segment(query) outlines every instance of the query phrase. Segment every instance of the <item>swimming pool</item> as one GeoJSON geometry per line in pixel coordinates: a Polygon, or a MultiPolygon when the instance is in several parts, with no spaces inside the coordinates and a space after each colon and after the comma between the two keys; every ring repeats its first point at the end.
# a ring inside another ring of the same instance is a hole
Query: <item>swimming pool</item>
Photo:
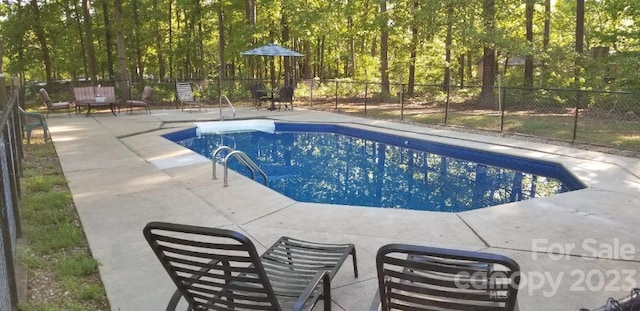
{"type": "MultiPolygon", "coordinates": [[[[581,189],[585,186],[559,164],[437,143],[342,125],[275,122],[265,122],[273,126],[251,126],[244,128],[243,123],[226,121],[226,129],[217,129],[215,123],[209,135],[200,133],[208,126],[201,123],[198,127],[164,135],[164,137],[208,157],[214,149],[221,145],[245,152],[269,177],[269,187],[297,201],[347,205],[453,212],[459,212],[581,189]]],[[[234,160],[230,160],[229,167],[249,177],[250,171],[234,160]]]]}

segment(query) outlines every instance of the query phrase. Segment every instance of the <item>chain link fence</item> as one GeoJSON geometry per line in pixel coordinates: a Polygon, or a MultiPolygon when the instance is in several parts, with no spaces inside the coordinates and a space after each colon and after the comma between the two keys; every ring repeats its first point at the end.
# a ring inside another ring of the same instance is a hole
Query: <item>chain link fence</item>
{"type": "Polygon", "coordinates": [[[0,104],[3,109],[0,113],[2,119],[0,123],[0,188],[1,192],[0,197],[0,310],[17,311],[18,298],[15,266],[17,242],[21,234],[18,200],[20,195],[20,176],[22,153],[22,126],[18,109],[18,91],[12,91],[10,99],[7,98],[6,89],[4,85],[4,77],[1,77],[0,104]]]}
{"type": "Polygon", "coordinates": [[[406,121],[436,125],[445,125],[531,136],[624,149],[636,152],[640,151],[640,93],[561,89],[540,89],[505,87],[486,88],[433,85],[417,85],[411,90],[404,84],[390,84],[388,93],[383,91],[380,83],[331,80],[324,81],[314,80],[299,83],[296,92],[296,102],[298,106],[335,111],[373,118],[406,121]]]}
{"type": "MultiPolygon", "coordinates": [[[[387,92],[381,83],[334,79],[330,80],[311,79],[296,82],[294,106],[352,114],[364,117],[438,125],[443,125],[529,136],[610,147],[640,152],[640,93],[581,90],[569,89],[500,87],[424,85],[415,85],[410,89],[407,84],[390,83],[387,92]]],[[[269,86],[269,81],[254,79],[220,79],[191,81],[195,95],[201,100],[217,106],[219,95],[225,95],[236,105],[251,104],[250,86],[259,82],[269,86]]],[[[142,81],[132,84],[133,97],[138,96],[145,84],[154,87],[154,102],[169,107],[175,104],[175,81],[154,82],[142,81]]]]}

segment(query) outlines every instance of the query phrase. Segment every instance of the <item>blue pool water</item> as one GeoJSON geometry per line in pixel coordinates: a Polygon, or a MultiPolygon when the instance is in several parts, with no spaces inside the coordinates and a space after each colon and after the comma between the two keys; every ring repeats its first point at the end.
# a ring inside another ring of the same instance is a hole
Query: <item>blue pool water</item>
{"type": "MultiPolygon", "coordinates": [[[[458,212],[556,194],[584,188],[584,185],[559,164],[436,143],[383,133],[330,124],[275,123],[275,132],[251,131],[239,131],[197,136],[195,128],[164,135],[169,139],[210,158],[212,150],[223,144],[246,153],[269,176],[269,187],[297,201],[390,208],[452,212],[458,212]]],[[[229,168],[250,177],[250,171],[235,160],[230,160],[229,168]]],[[[256,181],[263,182],[258,175],[256,181]]]]}

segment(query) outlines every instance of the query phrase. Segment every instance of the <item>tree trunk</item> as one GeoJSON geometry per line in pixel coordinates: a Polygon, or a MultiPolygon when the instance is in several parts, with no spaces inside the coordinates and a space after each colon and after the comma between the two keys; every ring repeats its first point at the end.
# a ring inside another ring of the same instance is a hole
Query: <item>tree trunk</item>
{"type": "Polygon", "coordinates": [[[138,81],[142,79],[144,75],[144,66],[142,56],[142,52],[141,31],[140,22],[138,14],[137,0],[132,0],[133,11],[134,27],[134,33],[136,60],[136,69],[133,74],[135,76],[130,78],[135,81],[138,81]]]}
{"type": "Polygon", "coordinates": [[[453,16],[454,10],[453,3],[449,2],[447,6],[447,24],[445,44],[445,64],[443,82],[443,91],[446,91],[449,86],[451,82],[450,80],[451,76],[451,50],[452,44],[453,22],[453,16]]]}
{"type": "MultiPolygon", "coordinates": [[[[495,71],[496,67],[495,52],[495,47],[493,42],[493,38],[487,38],[484,43],[482,73],[482,89],[479,104],[484,107],[491,107],[495,106],[494,99],[494,83],[496,74],[495,71]]],[[[485,30],[487,34],[493,35],[493,31],[495,27],[495,0],[483,0],[483,21],[485,30]]]]}
{"type": "Polygon", "coordinates": [[[42,19],[39,6],[37,0],[31,0],[31,6],[33,10],[34,14],[34,31],[41,49],[42,59],[45,67],[46,79],[48,82],[53,80],[52,69],[52,64],[45,31],[42,24],[42,19]]]}
{"type": "Polygon", "coordinates": [[[107,62],[108,79],[112,79],[115,78],[114,66],[113,57],[112,30],[112,26],[110,22],[109,16],[110,16],[109,12],[108,1],[102,1],[103,15],[103,19],[105,30],[105,43],[107,62]]]}
{"type": "Polygon", "coordinates": [[[585,0],[577,0],[576,13],[575,47],[576,56],[575,65],[575,75],[574,79],[576,87],[580,87],[580,78],[582,66],[582,54],[584,50],[584,8],[585,0]]]}
{"type": "Polygon", "coordinates": [[[311,68],[311,45],[308,39],[305,39],[303,42],[305,54],[306,56],[304,59],[303,70],[304,70],[303,74],[306,80],[307,79],[311,79],[313,78],[313,74],[311,68]]]}
{"type": "Polygon", "coordinates": [[[84,26],[86,49],[88,60],[89,69],[89,73],[91,80],[94,85],[97,85],[98,81],[98,75],[97,60],[94,47],[93,30],[91,15],[89,7],[89,0],[82,0],[82,6],[84,22],[83,24],[84,26]]]}
{"type": "Polygon", "coordinates": [[[543,58],[542,69],[540,87],[546,87],[549,74],[548,71],[548,61],[549,57],[547,53],[548,53],[548,49],[550,41],[550,34],[551,12],[551,0],[545,0],[544,9],[544,19],[543,42],[543,50],[544,56],[543,58]]]}
{"type": "MultiPolygon", "coordinates": [[[[81,8],[78,7],[78,1],[74,1],[74,13],[71,14],[75,20],[77,28],[78,35],[79,41],[79,48],[80,52],[78,53],[82,60],[82,71],[83,69],[82,76],[84,77],[88,77],[88,68],[86,48],[85,39],[83,31],[82,32],[83,27],[82,22],[80,18],[81,14],[81,8]]],[[[79,73],[74,70],[71,74],[74,81],[77,79],[79,73]]]]}
{"type": "Polygon", "coordinates": [[[390,94],[389,70],[388,65],[388,38],[389,40],[387,9],[387,4],[386,0],[382,0],[380,3],[381,26],[380,45],[380,62],[381,84],[381,92],[384,94],[390,94]]]}
{"type": "Polygon", "coordinates": [[[458,70],[459,86],[462,87],[463,87],[466,81],[465,78],[465,56],[464,54],[460,54],[458,57],[458,66],[459,66],[458,70]]]}
{"type": "MultiPolygon", "coordinates": [[[[155,41],[156,53],[158,65],[158,79],[164,79],[166,74],[166,66],[165,62],[162,41],[164,43],[162,33],[160,29],[160,25],[161,19],[154,15],[153,20],[153,24],[155,35],[155,41]]],[[[153,0],[152,3],[153,10],[153,14],[160,14],[158,6],[158,0],[153,0]]]]}
{"type": "MultiPolygon", "coordinates": [[[[118,73],[120,81],[128,81],[129,79],[127,69],[128,68],[127,63],[126,49],[124,37],[124,29],[122,11],[122,5],[121,0],[114,0],[115,22],[117,26],[116,37],[118,60],[118,67],[119,71],[118,73]]],[[[129,83],[121,83],[120,88],[120,96],[121,102],[130,97],[129,83]]]]}
{"type": "Polygon", "coordinates": [[[524,88],[532,88],[533,86],[534,57],[532,53],[533,41],[533,26],[534,4],[534,0],[526,0],[525,16],[526,32],[526,39],[529,45],[529,52],[525,55],[524,82],[524,88]]]}
{"type": "Polygon", "coordinates": [[[319,54],[320,62],[318,70],[317,69],[318,76],[321,80],[324,79],[324,57],[325,41],[326,37],[323,35],[322,35],[318,53],[319,54]]]}
{"type": "Polygon", "coordinates": [[[411,98],[415,96],[415,75],[416,67],[417,51],[419,36],[419,31],[418,24],[419,26],[419,21],[417,17],[417,12],[419,11],[420,5],[419,0],[413,0],[413,10],[414,14],[413,18],[413,22],[411,26],[411,31],[410,56],[410,58],[408,84],[407,97],[411,98]]]}
{"type": "Polygon", "coordinates": [[[224,27],[224,18],[223,5],[219,3],[218,12],[218,26],[219,40],[218,44],[219,62],[219,79],[226,78],[226,69],[225,48],[226,40],[225,36],[224,27]]]}
{"type": "Polygon", "coordinates": [[[169,47],[170,51],[169,56],[169,65],[168,63],[169,71],[169,77],[172,78],[176,78],[177,80],[177,75],[174,74],[173,53],[173,22],[172,24],[173,17],[172,19],[173,11],[173,1],[169,0],[168,5],[169,5],[168,10],[168,25],[169,43],[169,47]]]}
{"type": "MultiPolygon", "coordinates": [[[[289,37],[289,27],[285,7],[284,2],[281,3],[282,7],[280,24],[281,28],[281,34],[283,43],[288,43],[290,38],[289,37]]],[[[291,60],[291,57],[284,57],[284,85],[292,85],[293,83],[291,60]]]]}
{"type": "MultiPolygon", "coordinates": [[[[584,49],[584,18],[585,0],[577,0],[576,13],[575,50],[576,54],[574,74],[574,87],[579,90],[581,86],[580,78],[582,74],[583,65],[583,61],[582,56],[584,49]]],[[[576,110],[579,110],[583,105],[581,102],[580,94],[578,92],[578,96],[576,99],[576,110]]],[[[575,140],[575,132],[574,130],[573,140],[575,140]]],[[[576,118],[577,116],[577,111],[576,112],[576,118]]]]}
{"type": "Polygon", "coordinates": [[[198,51],[197,68],[197,75],[198,79],[206,79],[205,65],[204,67],[205,62],[204,43],[204,33],[201,20],[203,20],[199,13],[199,15],[197,26],[198,41],[197,42],[198,51]]]}

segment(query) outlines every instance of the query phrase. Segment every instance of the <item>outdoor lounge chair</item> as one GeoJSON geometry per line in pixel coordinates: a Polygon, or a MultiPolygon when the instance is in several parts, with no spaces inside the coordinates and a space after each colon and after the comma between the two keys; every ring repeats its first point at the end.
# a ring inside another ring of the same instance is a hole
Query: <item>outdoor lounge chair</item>
{"type": "Polygon", "coordinates": [[[30,144],[30,140],[33,129],[41,128],[43,131],[43,137],[45,144],[50,137],[50,134],[45,117],[41,113],[33,112],[27,112],[20,107],[18,107],[21,114],[24,118],[27,139],[27,143],[30,144]]]}
{"type": "MultiPolygon", "coordinates": [[[[273,100],[276,102],[281,103],[285,103],[285,110],[289,109],[289,104],[293,112],[293,100],[294,90],[293,86],[285,86],[279,89],[278,97],[273,100]]],[[[279,105],[279,109],[280,111],[280,107],[279,105]]]]}
{"type": "Polygon", "coordinates": [[[197,107],[200,111],[204,105],[206,111],[206,107],[203,103],[196,100],[194,95],[192,91],[191,84],[187,82],[183,83],[176,83],[176,91],[177,99],[183,112],[186,106],[191,110],[197,107]]]}
{"type": "Polygon", "coordinates": [[[310,310],[321,297],[326,311],[331,309],[330,282],[348,256],[352,256],[355,276],[358,277],[355,247],[351,244],[321,244],[282,237],[262,255],[258,255],[253,243],[239,232],[222,229],[156,222],[150,222],[143,230],[145,237],[177,288],[166,310],[174,310],[182,296],[193,310],[306,310],[310,310]]]}
{"type": "Polygon", "coordinates": [[[139,100],[127,100],[125,103],[126,107],[129,107],[129,113],[132,114],[132,111],[133,107],[140,107],[145,108],[145,109],[149,114],[151,113],[150,109],[150,105],[152,93],[153,89],[149,86],[145,86],[141,95],[141,99],[139,100]]]}
{"type": "Polygon", "coordinates": [[[517,310],[517,295],[519,280],[519,266],[515,261],[502,255],[401,244],[388,244],[379,249],[376,258],[379,286],[379,290],[372,304],[371,310],[412,310],[416,311],[437,310],[517,310]]]}
{"type": "Polygon", "coordinates": [[[48,116],[51,111],[63,110],[67,110],[68,115],[70,116],[70,114],[71,110],[75,108],[75,104],[68,102],[59,102],[53,103],[46,89],[42,88],[39,91],[39,92],[41,99],[47,110],[46,116],[48,116]]]}

